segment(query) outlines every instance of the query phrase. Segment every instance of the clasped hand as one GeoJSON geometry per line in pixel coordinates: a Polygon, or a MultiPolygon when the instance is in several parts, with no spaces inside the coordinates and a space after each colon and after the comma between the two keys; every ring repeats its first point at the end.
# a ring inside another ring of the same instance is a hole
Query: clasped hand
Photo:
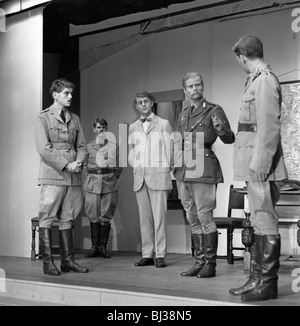
{"type": "Polygon", "coordinates": [[[73,173],[77,173],[81,171],[82,166],[82,162],[74,161],[75,162],[71,162],[66,165],[66,167],[67,171],[73,173]]]}
{"type": "Polygon", "coordinates": [[[263,182],[267,180],[268,176],[268,174],[260,172],[255,171],[251,171],[253,172],[253,174],[255,181],[259,182],[263,182]]]}

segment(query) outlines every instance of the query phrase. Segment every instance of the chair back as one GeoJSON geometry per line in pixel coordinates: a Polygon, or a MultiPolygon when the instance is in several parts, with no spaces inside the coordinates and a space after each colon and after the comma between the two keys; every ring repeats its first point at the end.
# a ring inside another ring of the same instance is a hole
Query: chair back
{"type": "Polygon", "coordinates": [[[232,217],[232,211],[233,209],[237,209],[244,210],[244,194],[241,192],[236,192],[236,190],[243,190],[243,188],[234,188],[233,185],[230,185],[229,197],[228,210],[228,217],[232,217]]]}

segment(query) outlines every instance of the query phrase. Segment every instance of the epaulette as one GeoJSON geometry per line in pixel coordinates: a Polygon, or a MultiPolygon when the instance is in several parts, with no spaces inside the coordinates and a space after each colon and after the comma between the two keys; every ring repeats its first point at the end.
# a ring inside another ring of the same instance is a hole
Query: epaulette
{"type": "Polygon", "coordinates": [[[207,101],[207,105],[212,106],[219,106],[217,104],[210,102],[207,101]]]}
{"type": "Polygon", "coordinates": [[[49,111],[49,108],[47,108],[43,110],[39,113],[41,114],[45,113],[49,111]]]}

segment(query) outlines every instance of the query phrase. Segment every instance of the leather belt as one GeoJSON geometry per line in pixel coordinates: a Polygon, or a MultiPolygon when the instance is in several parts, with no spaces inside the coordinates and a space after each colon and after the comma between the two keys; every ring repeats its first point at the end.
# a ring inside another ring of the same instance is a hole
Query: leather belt
{"type": "Polygon", "coordinates": [[[99,175],[105,174],[109,174],[114,172],[115,168],[89,168],[87,169],[88,173],[93,174],[101,174],[99,175]]]}
{"type": "Polygon", "coordinates": [[[72,144],[65,142],[52,142],[52,146],[54,149],[61,150],[73,150],[75,149],[74,144],[72,144]]]}
{"type": "Polygon", "coordinates": [[[256,132],[257,130],[257,126],[256,124],[246,123],[239,123],[238,126],[238,130],[236,131],[240,132],[242,131],[249,132],[256,132]]]}

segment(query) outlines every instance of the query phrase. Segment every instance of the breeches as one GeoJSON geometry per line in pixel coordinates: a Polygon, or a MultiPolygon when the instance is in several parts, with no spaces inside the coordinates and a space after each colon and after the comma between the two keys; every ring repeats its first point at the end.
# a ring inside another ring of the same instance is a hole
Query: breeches
{"type": "Polygon", "coordinates": [[[73,222],[81,211],[83,203],[82,191],[81,186],[73,187],[66,186],[46,185],[42,185],[41,187],[39,205],[39,210],[38,214],[39,220],[39,227],[47,228],[51,228],[51,225],[56,216],[59,220],[59,230],[63,230],[71,228],[73,226],[73,222]],[[56,215],[59,213],[60,207],[61,209],[60,216],[56,215]]]}
{"type": "Polygon", "coordinates": [[[206,234],[216,232],[217,228],[215,223],[213,219],[213,211],[216,207],[216,184],[208,184],[192,182],[184,182],[177,180],[178,195],[181,201],[183,207],[186,213],[186,217],[191,227],[192,234],[206,234]]]}
{"type": "Polygon", "coordinates": [[[116,210],[118,199],[118,191],[113,192],[105,194],[99,194],[91,193],[86,191],[85,196],[85,212],[89,218],[90,222],[95,223],[99,222],[103,224],[109,223],[113,217],[116,210]]]}
{"type": "Polygon", "coordinates": [[[252,225],[254,229],[255,234],[260,235],[278,235],[278,221],[279,217],[275,209],[275,206],[278,201],[280,197],[280,183],[278,182],[264,181],[266,182],[252,182],[248,181],[250,182],[246,182],[248,195],[250,215],[250,220],[252,225]]]}
{"type": "Polygon", "coordinates": [[[167,200],[168,190],[152,190],[144,183],[143,187],[138,191],[136,193],[136,197],[139,211],[142,246],[142,256],[145,258],[152,258],[155,251],[157,259],[159,257],[165,257],[166,253],[167,245],[166,220],[167,210],[167,200]]]}

